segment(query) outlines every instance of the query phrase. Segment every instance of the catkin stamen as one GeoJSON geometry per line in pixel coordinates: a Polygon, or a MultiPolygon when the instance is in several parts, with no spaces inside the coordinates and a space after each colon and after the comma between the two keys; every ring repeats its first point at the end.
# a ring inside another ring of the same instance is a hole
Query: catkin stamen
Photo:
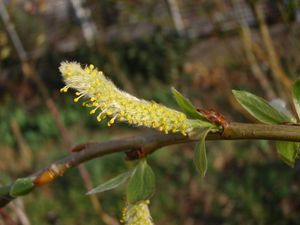
{"type": "Polygon", "coordinates": [[[184,136],[193,129],[188,120],[185,114],[151,101],[151,102],[139,99],[129,94],[118,89],[110,80],[106,78],[102,72],[97,70],[94,65],[90,65],[83,68],[78,63],[72,62],[63,62],[59,68],[66,84],[66,86],[61,89],[61,92],[67,92],[69,88],[73,88],[77,90],[74,102],[78,102],[83,96],[90,99],[86,102],[82,106],[94,108],[90,110],[90,114],[95,114],[97,110],[102,110],[96,117],[99,122],[108,115],[111,118],[108,123],[109,127],[116,121],[121,121],[126,122],[134,126],[140,126],[151,127],[167,134],[170,132],[181,132],[184,136]]]}
{"type": "Polygon", "coordinates": [[[148,206],[150,202],[149,200],[143,200],[145,201],[141,201],[134,204],[130,204],[123,209],[122,212],[122,217],[121,222],[125,224],[126,225],[154,225],[152,218],[150,214],[149,208],[148,206]]]}

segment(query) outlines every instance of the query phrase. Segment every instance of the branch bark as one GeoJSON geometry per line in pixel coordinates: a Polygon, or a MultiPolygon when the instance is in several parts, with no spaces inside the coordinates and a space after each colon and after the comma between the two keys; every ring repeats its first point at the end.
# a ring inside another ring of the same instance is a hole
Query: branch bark
{"type": "MultiPolygon", "coordinates": [[[[69,169],[77,166],[84,162],[106,155],[121,152],[125,152],[129,150],[134,150],[141,149],[148,154],[152,153],[162,147],[177,144],[197,141],[201,135],[201,130],[189,136],[184,136],[178,133],[165,135],[164,133],[152,132],[141,135],[98,143],[85,143],[78,145],[73,148],[73,153],[66,157],[52,163],[45,168],[44,168],[28,177],[33,180],[36,188],[51,182],[60,176],[61,176],[69,169]]],[[[236,123],[230,123],[224,130],[222,133],[210,133],[207,138],[207,140],[230,140],[253,139],[278,140],[300,142],[300,126],[290,125],[276,125],[258,124],[236,123]]],[[[3,207],[15,198],[7,194],[0,197],[0,207],[3,207]]]]}

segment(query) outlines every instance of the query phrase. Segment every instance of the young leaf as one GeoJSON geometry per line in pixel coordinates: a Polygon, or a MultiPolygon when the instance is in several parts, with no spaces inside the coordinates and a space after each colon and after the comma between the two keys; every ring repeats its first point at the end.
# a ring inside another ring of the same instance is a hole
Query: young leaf
{"type": "Polygon", "coordinates": [[[293,100],[297,114],[299,119],[300,119],[300,80],[298,80],[294,83],[293,88],[293,100]]]}
{"type": "Polygon", "coordinates": [[[25,195],[33,190],[34,186],[34,185],[31,178],[19,178],[21,179],[17,179],[12,185],[10,189],[10,190],[9,194],[14,197],[25,195]]]}
{"type": "Polygon", "coordinates": [[[253,94],[245,91],[241,91],[233,90],[233,93],[238,102],[253,116],[258,120],[264,123],[271,124],[279,124],[283,122],[290,122],[291,118],[281,112],[278,111],[274,108],[265,100],[264,99],[253,94]]]}
{"type": "Polygon", "coordinates": [[[292,115],[291,111],[287,108],[286,103],[285,101],[279,98],[275,99],[274,99],[269,102],[270,105],[278,111],[284,114],[288,117],[290,122],[293,123],[297,123],[297,119],[292,115]]]}
{"type": "Polygon", "coordinates": [[[174,97],[177,103],[184,113],[186,113],[190,118],[197,119],[204,121],[208,121],[207,120],[201,113],[197,111],[193,104],[179,92],[173,87],[172,86],[171,90],[174,97]]]}
{"type": "Polygon", "coordinates": [[[200,142],[197,144],[195,149],[194,156],[194,163],[198,172],[199,172],[202,178],[205,176],[207,169],[207,159],[206,152],[205,141],[206,137],[210,130],[211,129],[207,129],[202,135],[200,142]]]}
{"type": "Polygon", "coordinates": [[[88,192],[87,191],[87,195],[89,195],[99,193],[106,191],[111,190],[118,187],[119,186],[127,181],[133,172],[132,170],[121,174],[109,180],[93,189],[88,192]]]}
{"type": "Polygon", "coordinates": [[[155,190],[155,176],[151,168],[147,163],[145,159],[140,161],[130,179],[128,183],[127,190],[127,199],[130,204],[133,204],[139,201],[149,199],[153,194],[155,190]]]}
{"type": "Polygon", "coordinates": [[[209,128],[217,130],[220,130],[216,125],[209,122],[197,119],[189,119],[189,121],[188,121],[190,125],[194,128],[209,128]]]}
{"type": "Polygon", "coordinates": [[[295,142],[279,141],[278,142],[277,140],[276,145],[277,152],[280,158],[287,164],[292,167],[294,167],[296,159],[298,158],[299,150],[299,143],[295,142]]]}

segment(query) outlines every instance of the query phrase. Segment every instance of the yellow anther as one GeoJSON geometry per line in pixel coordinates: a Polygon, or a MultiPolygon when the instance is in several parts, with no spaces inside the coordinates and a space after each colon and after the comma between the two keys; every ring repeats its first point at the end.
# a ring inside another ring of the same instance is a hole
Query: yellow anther
{"type": "Polygon", "coordinates": [[[115,118],[113,118],[108,122],[111,124],[113,124],[115,122],[115,118]]]}
{"type": "Polygon", "coordinates": [[[90,70],[87,66],[84,70],[84,73],[85,71],[88,75],[90,72],[90,70]]]}
{"type": "Polygon", "coordinates": [[[61,89],[61,92],[67,92],[69,87],[77,89],[76,97],[73,102],[78,102],[81,97],[87,96],[89,99],[87,103],[85,102],[81,105],[88,107],[92,107],[89,114],[94,114],[99,109],[102,113],[97,116],[97,120],[100,121],[108,115],[110,118],[109,125],[113,124],[115,120],[119,121],[123,121],[136,126],[144,126],[154,128],[166,133],[173,132],[180,132],[186,135],[192,128],[184,114],[156,103],[138,99],[127,93],[121,91],[109,80],[103,75],[102,71],[98,71],[94,65],[90,64],[83,68],[79,63],[61,63],[60,70],[66,83],[65,87],[61,89]]]}
{"type": "Polygon", "coordinates": [[[67,92],[69,88],[70,87],[66,86],[60,89],[61,94],[62,93],[65,92],[67,92]]]}

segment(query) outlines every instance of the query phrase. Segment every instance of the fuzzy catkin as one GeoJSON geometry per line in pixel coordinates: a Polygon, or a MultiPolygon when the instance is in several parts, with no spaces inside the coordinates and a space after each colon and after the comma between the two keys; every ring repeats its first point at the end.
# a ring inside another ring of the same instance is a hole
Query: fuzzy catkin
{"type": "Polygon", "coordinates": [[[154,225],[148,206],[150,202],[149,200],[143,200],[145,201],[141,201],[134,204],[130,204],[123,209],[123,213],[121,222],[125,225],[154,225]]]}
{"type": "Polygon", "coordinates": [[[93,64],[82,68],[80,64],[75,62],[62,62],[59,69],[64,79],[66,86],[61,89],[61,92],[67,92],[70,87],[77,90],[76,94],[77,96],[74,100],[74,102],[78,102],[81,97],[88,98],[88,101],[82,104],[87,107],[93,107],[89,114],[94,114],[98,111],[97,120],[100,121],[107,116],[111,118],[108,123],[109,127],[116,121],[126,122],[132,125],[150,127],[166,133],[173,132],[180,132],[185,135],[192,130],[192,128],[185,114],[154,102],[140,99],[118,89],[110,80],[106,78],[102,72],[97,70],[93,64]]]}

